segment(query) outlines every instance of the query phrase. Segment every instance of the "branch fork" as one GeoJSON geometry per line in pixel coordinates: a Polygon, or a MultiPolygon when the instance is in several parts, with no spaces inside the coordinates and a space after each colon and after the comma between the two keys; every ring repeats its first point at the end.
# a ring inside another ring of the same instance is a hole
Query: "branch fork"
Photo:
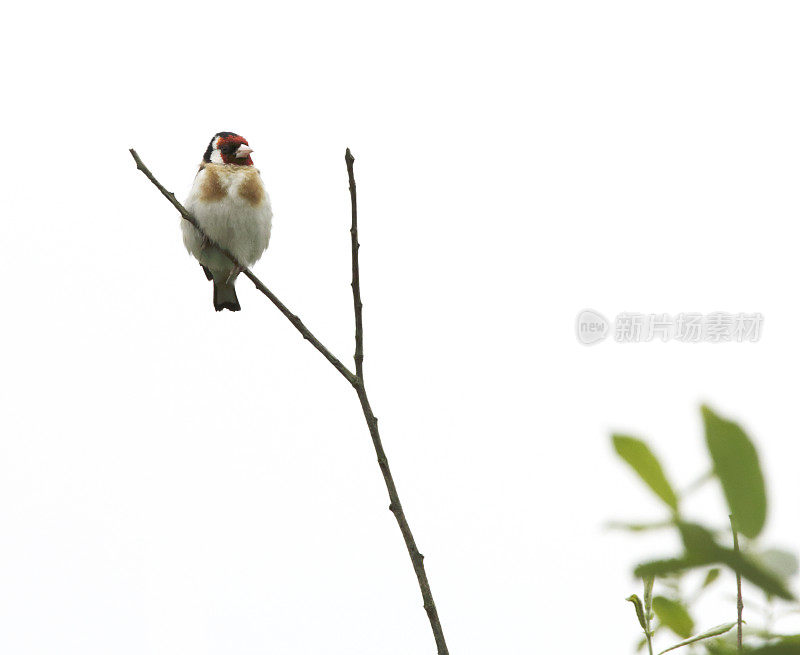
{"type": "Polygon", "coordinates": [[[358,397],[373,444],[390,500],[389,509],[396,519],[408,551],[423,599],[423,606],[427,614],[435,640],[438,655],[448,655],[448,650],[423,563],[424,557],[417,547],[403,510],[382,443],[378,428],[378,420],[371,409],[365,385],[363,371],[363,304],[361,300],[358,252],[360,247],[358,239],[356,186],[353,167],[355,159],[348,148],[345,155],[351,202],[351,220],[352,286],[355,329],[354,373],[322,344],[295,314],[246,267],[241,264],[230,252],[208,237],[192,214],[158,181],[144,164],[134,149],[129,149],[137,167],[159,190],[183,217],[198,230],[207,246],[215,248],[231,261],[235,267],[253,283],[255,287],[267,297],[301,334],[305,340],[309,341],[354,388],[358,397]]]}

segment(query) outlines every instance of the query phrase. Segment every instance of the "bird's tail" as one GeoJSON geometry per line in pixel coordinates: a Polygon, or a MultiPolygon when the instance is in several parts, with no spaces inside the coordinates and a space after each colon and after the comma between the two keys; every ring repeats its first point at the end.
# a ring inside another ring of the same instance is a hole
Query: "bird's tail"
{"type": "Polygon", "coordinates": [[[235,289],[235,280],[227,282],[225,278],[218,279],[215,275],[213,282],[214,289],[213,298],[214,307],[216,311],[221,311],[225,309],[232,311],[238,311],[241,309],[235,289]]]}

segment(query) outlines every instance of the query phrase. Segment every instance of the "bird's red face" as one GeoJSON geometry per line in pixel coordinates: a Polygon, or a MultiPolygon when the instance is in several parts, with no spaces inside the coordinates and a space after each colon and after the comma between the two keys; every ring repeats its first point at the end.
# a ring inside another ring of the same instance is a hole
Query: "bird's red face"
{"type": "Polygon", "coordinates": [[[252,166],[253,162],[250,155],[253,151],[249,146],[247,140],[237,134],[230,132],[220,132],[213,137],[208,147],[204,156],[204,161],[211,163],[243,165],[252,166]]]}

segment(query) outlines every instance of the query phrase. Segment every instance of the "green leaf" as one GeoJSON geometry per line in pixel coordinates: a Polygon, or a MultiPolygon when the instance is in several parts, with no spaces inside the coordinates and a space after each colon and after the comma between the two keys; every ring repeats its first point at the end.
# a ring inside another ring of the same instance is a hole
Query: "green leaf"
{"type": "Polygon", "coordinates": [[[659,655],[696,642],[721,635],[727,632],[737,625],[736,621],[731,623],[721,624],[698,635],[691,637],[672,646],[660,652],[659,655]]]}
{"type": "Polygon", "coordinates": [[[714,541],[713,536],[708,530],[696,524],[681,522],[678,526],[687,552],[681,557],[654,561],[639,565],[633,573],[641,578],[650,575],[661,577],[712,564],[724,564],[743,577],[769,594],[788,600],[793,600],[793,596],[779,577],[749,556],[721,546],[714,541]]]}
{"type": "Polygon", "coordinates": [[[715,541],[713,534],[706,528],[698,524],[686,522],[680,522],[678,526],[686,551],[691,555],[699,559],[708,559],[712,560],[717,557],[722,548],[715,541]]]}
{"type": "Polygon", "coordinates": [[[788,600],[794,599],[781,578],[748,555],[721,546],[716,543],[711,532],[702,526],[692,523],[682,522],[678,525],[688,556],[697,560],[723,563],[766,592],[788,600]]]}
{"type": "Polygon", "coordinates": [[[746,649],[745,653],[756,655],[800,655],[800,635],[788,635],[783,637],[775,643],[759,647],[746,649]]]}
{"type": "Polygon", "coordinates": [[[780,577],[785,579],[793,576],[797,574],[799,566],[797,557],[794,553],[775,548],[771,548],[753,554],[754,559],[759,562],[762,566],[768,569],[780,577]]]}
{"type": "MultiPolygon", "coordinates": [[[[743,651],[746,655],[800,655],[800,635],[781,635],[777,636],[769,637],[770,643],[764,645],[753,647],[745,647],[743,651]]],[[[715,655],[737,655],[738,651],[734,645],[726,644],[719,640],[708,643],[707,650],[715,655]]]]}
{"type": "Polygon", "coordinates": [[[709,586],[715,582],[718,578],[720,574],[720,568],[711,568],[708,572],[703,583],[702,587],[705,588],[709,586]]]}
{"type": "Polygon", "coordinates": [[[716,560],[710,561],[689,556],[650,561],[639,565],[634,569],[634,575],[639,576],[652,575],[658,577],[677,574],[714,563],[724,563],[734,570],[739,572],[743,577],[769,594],[788,600],[794,600],[794,597],[782,581],[741,554],[737,556],[733,551],[727,552],[722,548],[716,560]]]}
{"type": "Polygon", "coordinates": [[[694,623],[685,605],[678,601],[661,596],[656,596],[653,600],[653,609],[660,622],[671,630],[678,636],[682,638],[687,638],[691,636],[694,629],[694,623]]]}
{"type": "Polygon", "coordinates": [[[794,600],[794,597],[785,585],[783,581],[770,570],[765,568],[748,556],[724,548],[720,561],[728,566],[750,582],[759,587],[766,593],[788,600],[794,600]]]}
{"type": "Polygon", "coordinates": [[[707,565],[713,562],[705,561],[701,561],[688,557],[671,558],[658,560],[654,560],[640,564],[634,569],[634,575],[640,577],[649,575],[661,578],[670,575],[679,574],[691,569],[707,565]]]}
{"type": "Polygon", "coordinates": [[[786,600],[794,600],[794,597],[779,577],[750,557],[718,545],[714,540],[710,532],[701,526],[690,523],[679,523],[681,534],[686,552],[685,556],[647,562],[636,567],[633,572],[638,578],[652,575],[659,577],[676,574],[710,564],[724,564],[747,580],[768,593],[786,600]]]}
{"type": "Polygon", "coordinates": [[[676,494],[666,477],[658,460],[645,442],[634,437],[616,434],[612,436],[613,445],[618,455],[632,467],[640,477],[673,511],[677,511],[678,501],[676,494]]]}
{"type": "Polygon", "coordinates": [[[701,408],[704,422],[707,446],[714,464],[715,472],[721,483],[730,510],[734,516],[738,530],[747,537],[754,538],[761,532],[766,520],[767,503],[764,479],[755,447],[743,430],[735,423],[719,417],[707,405],[701,408]]]}
{"type": "Polygon", "coordinates": [[[630,602],[634,605],[635,609],[640,625],[646,634],[647,631],[644,610],[641,599],[635,594],[633,594],[625,599],[630,602]]]}

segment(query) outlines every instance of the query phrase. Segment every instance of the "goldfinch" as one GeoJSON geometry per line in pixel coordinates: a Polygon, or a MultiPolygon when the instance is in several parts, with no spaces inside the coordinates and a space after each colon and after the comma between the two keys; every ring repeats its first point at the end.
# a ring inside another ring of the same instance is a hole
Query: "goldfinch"
{"type": "MultiPolygon", "coordinates": [[[[231,252],[242,265],[249,268],[260,258],[269,243],[272,214],[271,205],[259,172],[253,165],[251,157],[252,149],[244,138],[232,132],[219,132],[212,137],[204,155],[185,206],[194,216],[209,239],[231,252]]],[[[241,308],[235,290],[235,280],[241,270],[235,268],[227,258],[208,244],[196,228],[187,221],[181,221],[184,243],[187,249],[200,263],[208,280],[213,281],[213,302],[216,312],[225,309],[238,312],[241,308]]]]}

